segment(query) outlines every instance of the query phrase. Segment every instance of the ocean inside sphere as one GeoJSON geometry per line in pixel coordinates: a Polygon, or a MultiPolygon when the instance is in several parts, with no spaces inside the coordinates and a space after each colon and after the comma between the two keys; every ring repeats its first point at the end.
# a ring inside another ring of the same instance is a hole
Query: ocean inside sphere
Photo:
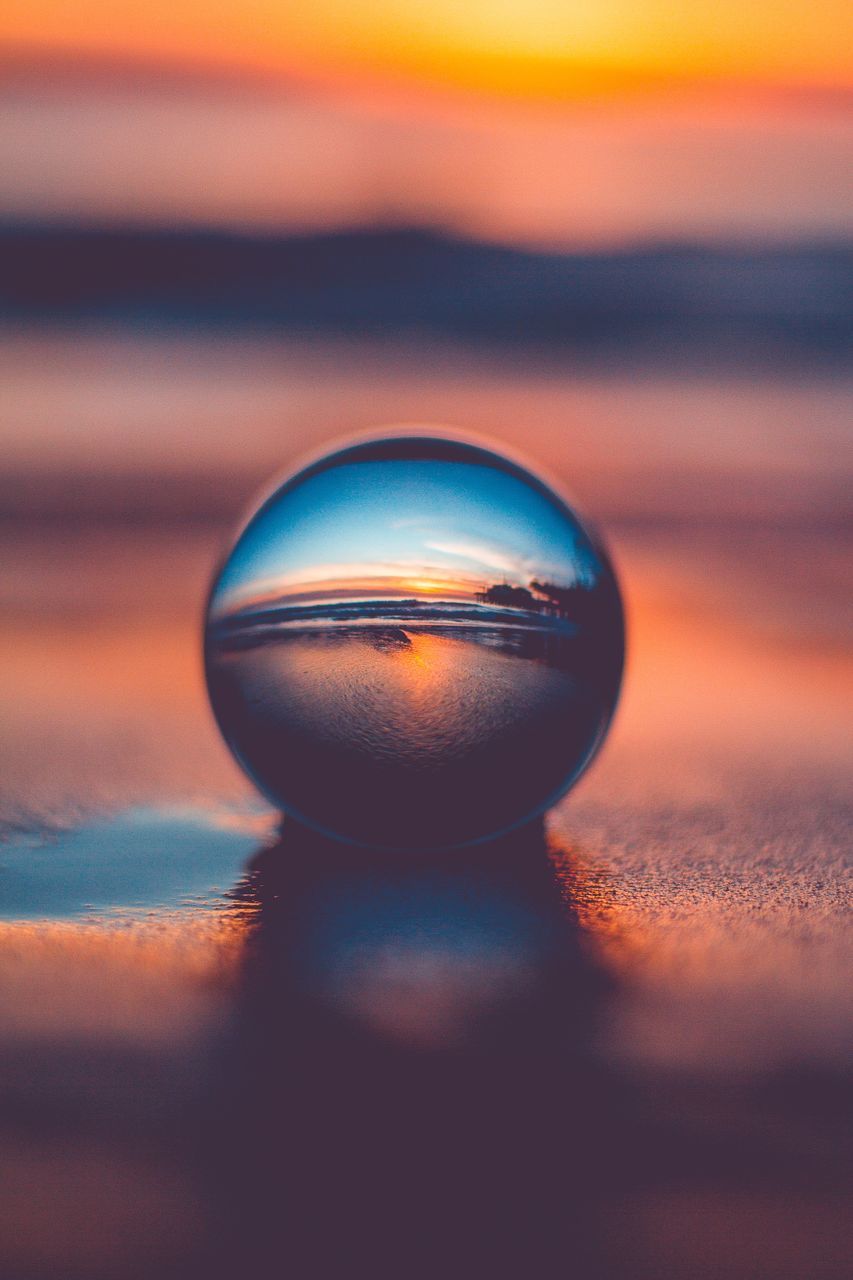
{"type": "Polygon", "coordinates": [[[213,583],[206,622],[205,657],[210,699],[222,733],[238,761],[269,800],[306,823],[343,840],[394,849],[442,849],[495,836],[543,811],[577,780],[602,740],[617,701],[624,656],[623,616],[618,587],[605,553],[567,504],[539,479],[494,451],[459,440],[408,435],[353,444],[315,462],[283,482],[247,521],[213,583]]]}

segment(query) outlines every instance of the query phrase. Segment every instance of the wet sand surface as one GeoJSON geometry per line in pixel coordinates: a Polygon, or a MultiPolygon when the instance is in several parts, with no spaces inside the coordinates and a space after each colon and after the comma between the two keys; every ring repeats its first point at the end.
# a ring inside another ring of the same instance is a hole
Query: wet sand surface
{"type": "MultiPolygon", "coordinates": [[[[196,626],[213,537],[182,533],[176,555],[164,540],[73,533],[62,551],[75,583],[73,603],[46,591],[4,627],[4,817],[0,1106],[4,1163],[0,1248],[4,1274],[24,1277],[190,1275],[266,1268],[271,1257],[292,1274],[337,1274],[354,1255],[369,1259],[374,1274],[434,1274],[450,1250],[461,1273],[515,1274],[534,1237],[539,1275],[558,1257],[577,1275],[837,1276],[844,1274],[849,1110],[849,688],[839,639],[825,633],[826,608],[753,614],[750,571],[765,592],[774,588],[740,546],[690,545],[682,563],[671,542],[629,531],[616,546],[631,608],[631,660],[624,700],[610,739],[591,774],[521,846],[404,867],[349,850],[340,855],[292,826],[281,834],[226,755],[205,708],[196,626]],[[732,590],[716,598],[696,565],[730,567],[732,590]]],[[[11,593],[39,565],[39,539],[11,545],[11,593]]]]}
{"type": "MultiPolygon", "coordinates": [[[[605,747],[589,774],[546,822],[498,846],[441,860],[401,862],[332,847],[272,814],[248,787],[218,737],[204,698],[199,632],[204,589],[223,531],[218,523],[22,522],[4,527],[0,745],[0,1273],[19,1280],[228,1275],[474,1275],[797,1280],[850,1274],[850,938],[851,714],[844,557],[836,510],[745,518],[739,520],[626,513],[607,522],[629,609],[629,663],[622,703],[605,747]]],[[[604,513],[614,504],[612,471],[588,494],[604,513]]]]}

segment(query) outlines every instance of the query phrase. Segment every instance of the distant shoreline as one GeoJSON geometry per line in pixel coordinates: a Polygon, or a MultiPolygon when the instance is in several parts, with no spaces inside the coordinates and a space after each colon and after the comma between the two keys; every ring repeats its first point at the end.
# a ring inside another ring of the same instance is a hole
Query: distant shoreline
{"type": "Polygon", "coordinates": [[[651,244],[597,252],[553,253],[501,246],[414,227],[377,227],[289,236],[239,234],[217,231],[0,222],[0,322],[107,323],[111,326],[182,328],[418,342],[446,340],[476,348],[586,359],[735,363],[746,361],[772,366],[795,361],[833,366],[847,360],[853,339],[853,241],[840,239],[774,244],[651,244]]]}
{"type": "Polygon", "coordinates": [[[434,627],[512,627],[571,636],[578,632],[578,625],[567,619],[523,609],[501,608],[476,602],[397,600],[353,601],[341,604],[279,605],[267,607],[250,606],[219,617],[213,624],[214,633],[222,637],[251,633],[257,634],[265,629],[275,630],[381,626],[403,629],[420,625],[434,627]]]}

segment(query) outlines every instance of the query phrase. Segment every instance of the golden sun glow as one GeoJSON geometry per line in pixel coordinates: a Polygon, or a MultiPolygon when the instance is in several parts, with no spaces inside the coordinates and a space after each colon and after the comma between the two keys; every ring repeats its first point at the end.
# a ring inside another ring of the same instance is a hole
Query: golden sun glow
{"type": "Polygon", "coordinates": [[[118,8],[108,0],[10,0],[0,15],[0,40],[15,45],[230,64],[341,79],[351,75],[432,82],[507,93],[568,97],[677,80],[730,78],[743,80],[849,86],[849,6],[841,0],[751,0],[704,0],[676,7],[664,0],[468,0],[464,5],[444,0],[317,0],[308,7],[294,0],[222,0],[216,5],[196,0],[128,0],[118,8]]]}
{"type": "Polygon", "coordinates": [[[308,605],[320,602],[355,600],[369,597],[400,600],[414,596],[431,596],[447,600],[471,602],[488,583],[482,577],[461,573],[455,576],[440,576],[421,574],[407,574],[402,567],[397,571],[377,571],[377,566],[356,564],[349,566],[336,566],[338,572],[327,577],[285,576],[254,583],[247,589],[229,594],[226,599],[226,612],[280,602],[295,605],[308,605]]]}
{"type": "Polygon", "coordinates": [[[420,594],[439,595],[453,594],[463,590],[458,582],[452,582],[448,580],[441,580],[430,578],[412,578],[406,581],[402,581],[399,585],[402,590],[407,591],[411,589],[420,594]]]}

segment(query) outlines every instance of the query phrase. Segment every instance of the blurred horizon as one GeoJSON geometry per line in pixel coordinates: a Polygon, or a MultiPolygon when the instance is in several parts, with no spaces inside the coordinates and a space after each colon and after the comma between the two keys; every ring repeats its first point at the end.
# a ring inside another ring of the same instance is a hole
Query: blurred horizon
{"type": "Polygon", "coordinates": [[[0,167],[13,178],[0,189],[0,330],[5,388],[0,496],[10,519],[222,518],[268,473],[324,440],[382,423],[445,423],[528,446],[611,520],[638,511],[685,520],[718,514],[835,525],[842,510],[853,260],[848,174],[853,156],[853,80],[844,57],[846,9],[834,1],[697,5],[681,12],[632,0],[568,6],[544,0],[458,7],[407,0],[318,0],[308,12],[287,0],[225,0],[213,11],[191,0],[124,5],[14,2],[0,13],[0,167]]]}
{"type": "Polygon", "coordinates": [[[62,45],[47,22],[39,39],[37,6],[28,25],[16,24],[15,7],[0,19],[0,166],[15,178],[0,191],[0,222],[227,230],[244,233],[289,234],[367,227],[416,226],[491,242],[545,251],[591,251],[656,242],[779,244],[851,237],[847,175],[853,155],[853,79],[841,75],[767,74],[760,69],[661,71],[640,50],[627,77],[567,70],[561,82],[552,83],[548,50],[525,54],[533,70],[521,86],[468,82],[435,54],[436,75],[422,75],[408,64],[406,50],[418,47],[416,32],[383,71],[357,50],[336,61],[336,35],[331,28],[328,60],[247,57],[236,43],[230,54],[207,52],[201,27],[185,26],[183,40],[134,41],[132,24],[96,25],[97,5],[84,6],[75,31],[91,9],[90,39],[62,45]]]}

